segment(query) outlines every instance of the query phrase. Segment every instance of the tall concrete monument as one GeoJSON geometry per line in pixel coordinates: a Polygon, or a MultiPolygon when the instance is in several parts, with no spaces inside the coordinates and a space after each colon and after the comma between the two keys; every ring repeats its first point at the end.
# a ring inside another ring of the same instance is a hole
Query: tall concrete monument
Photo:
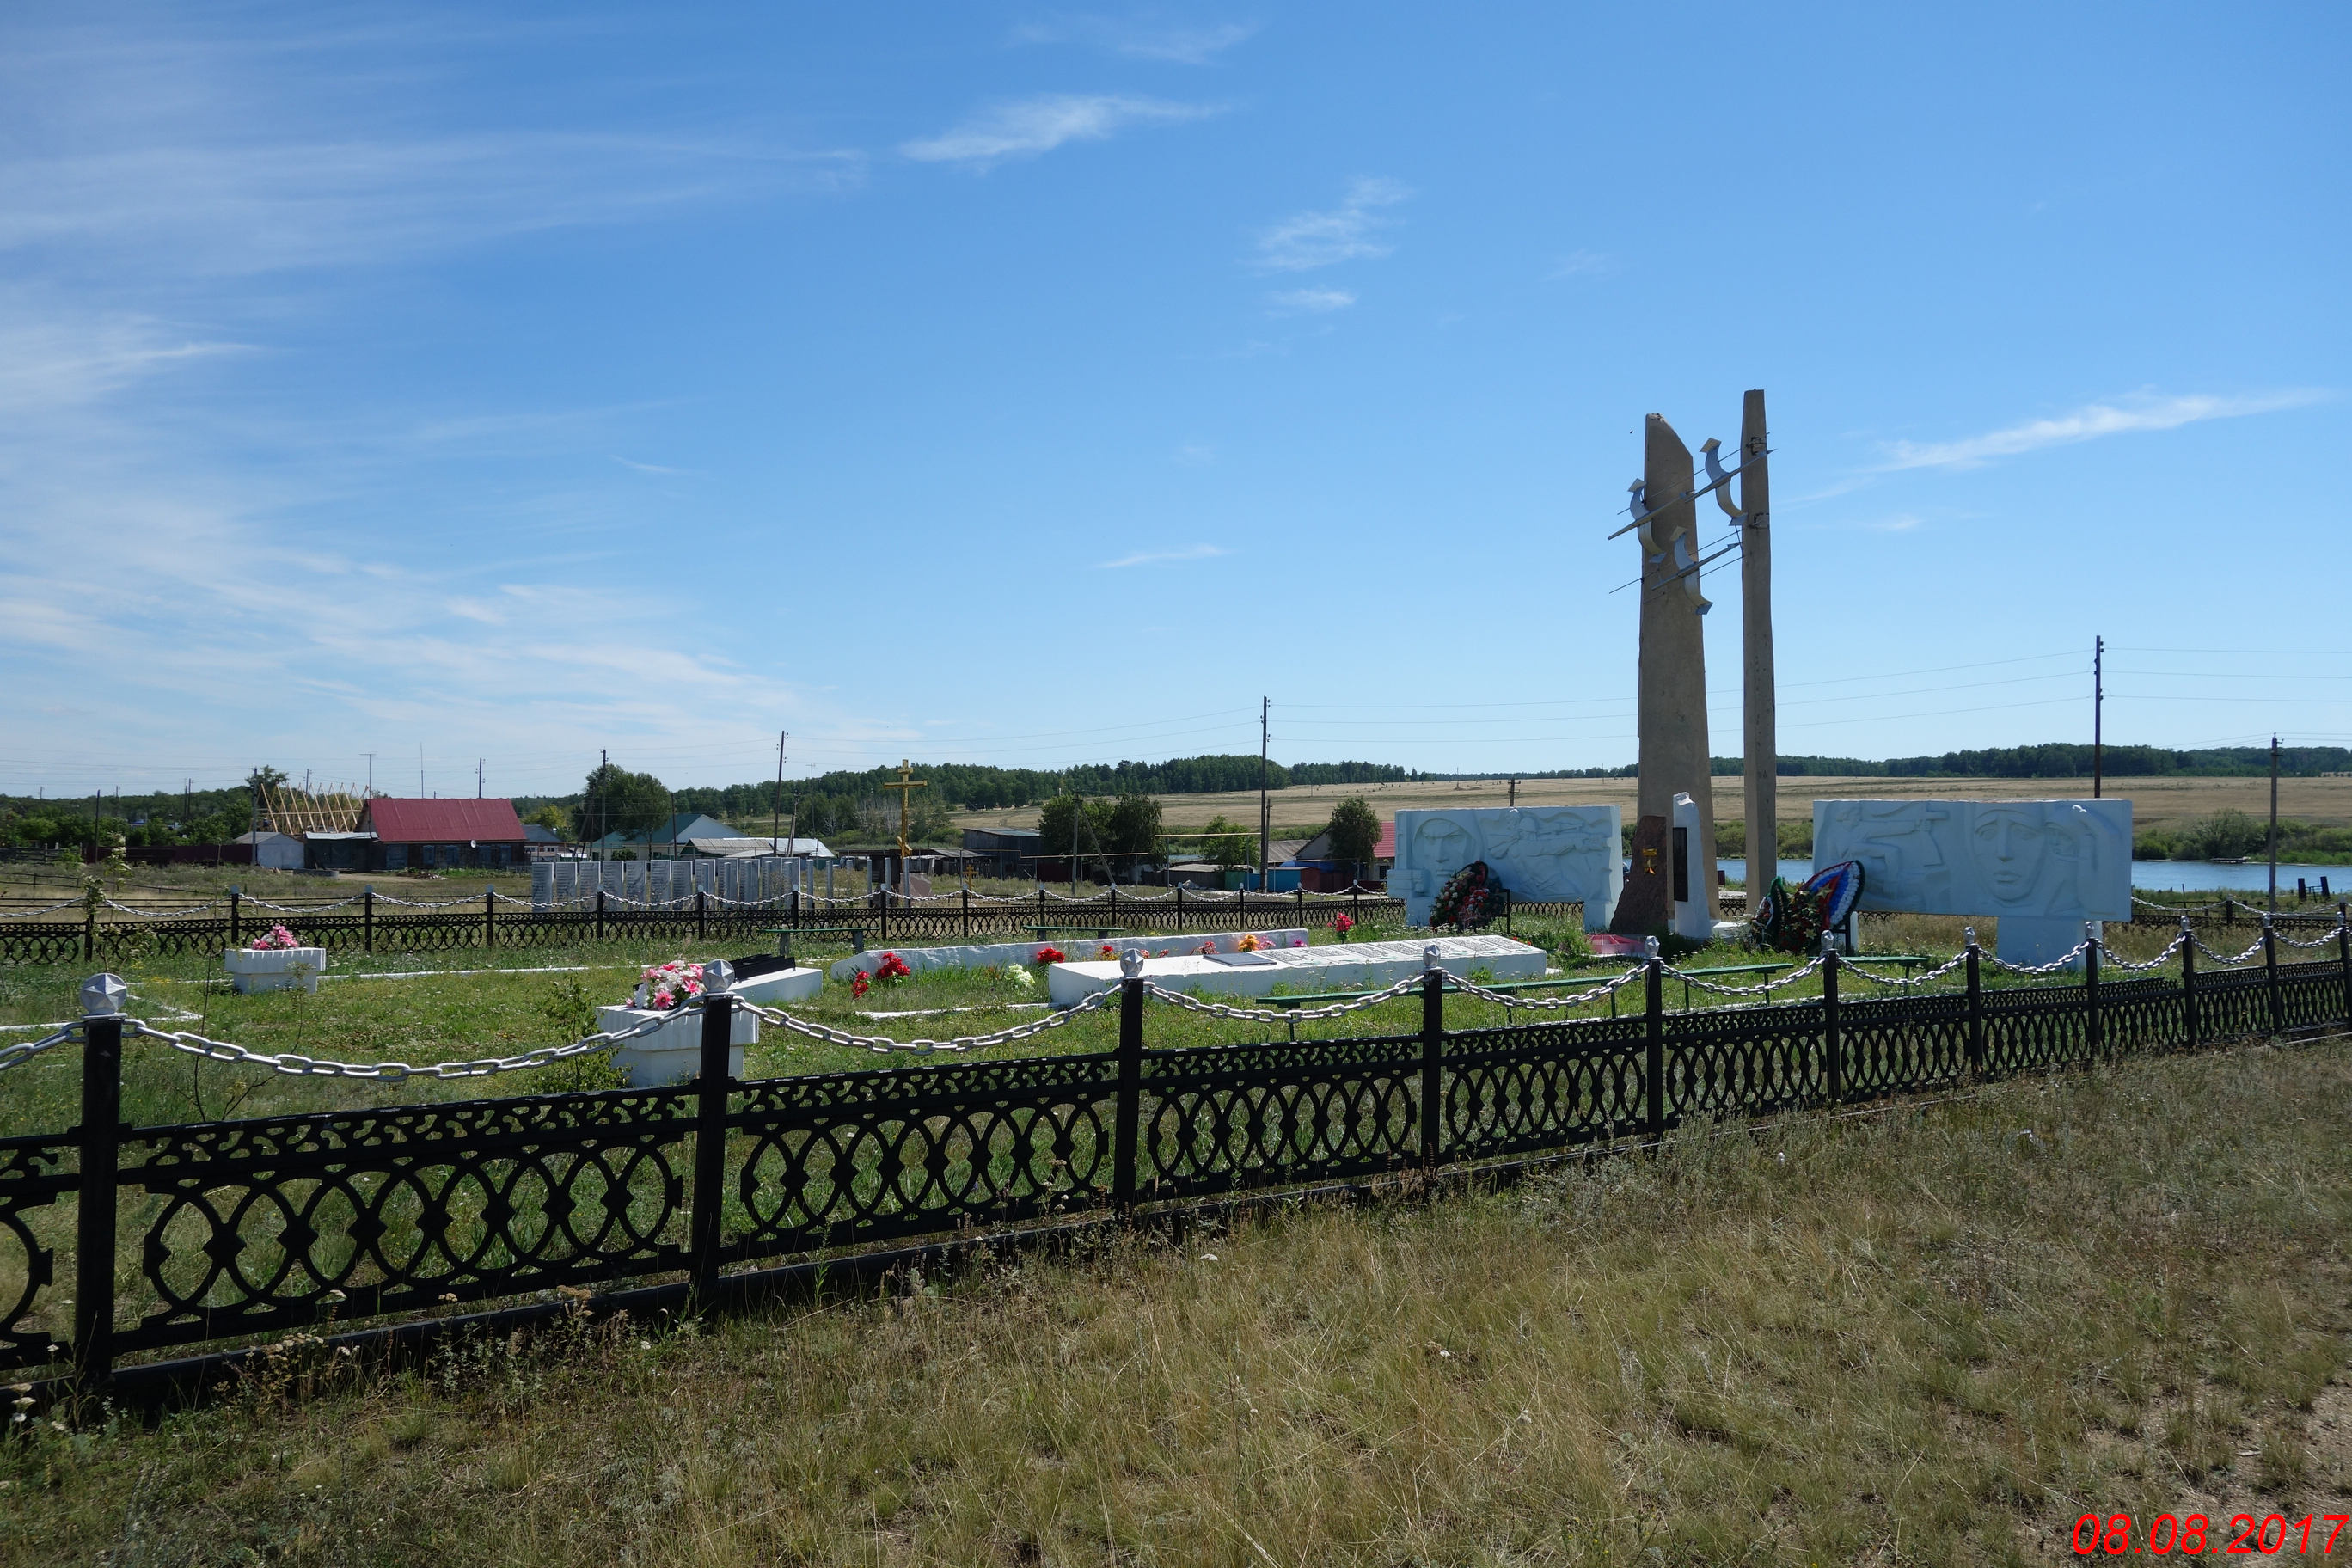
{"type": "Polygon", "coordinates": [[[1706,469],[1719,508],[1737,526],[1742,560],[1743,735],[1745,837],[1750,910],[1777,870],[1777,713],[1773,646],[1768,451],[1764,391],[1753,388],[1745,395],[1740,444],[1735,469],[1726,473],[1715,457],[1719,443],[1711,439],[1704,445],[1706,469]],[[1733,476],[1738,479],[1738,501],[1733,500],[1733,476]]]}
{"type": "Polygon", "coordinates": [[[1638,692],[1639,778],[1633,860],[1611,929],[1624,935],[1662,932],[1675,921],[1675,885],[1681,882],[1689,905],[1711,921],[1715,912],[1716,864],[1707,727],[1702,617],[1710,606],[1701,592],[1693,459],[1688,448],[1663,417],[1653,413],[1645,420],[1644,472],[1633,494],[1633,510],[1642,554],[1638,692]],[[1675,833],[1676,795],[1688,795],[1682,834],[1675,833]]]}

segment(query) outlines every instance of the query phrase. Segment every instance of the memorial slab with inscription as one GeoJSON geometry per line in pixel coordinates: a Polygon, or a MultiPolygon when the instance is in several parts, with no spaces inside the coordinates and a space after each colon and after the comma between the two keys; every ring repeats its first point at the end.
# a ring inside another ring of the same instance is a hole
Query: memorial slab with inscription
{"type": "Polygon", "coordinates": [[[1433,900],[1449,877],[1475,861],[1485,861],[1492,877],[1517,901],[1582,901],[1588,930],[1605,930],[1622,890],[1621,808],[1612,805],[1401,810],[1396,820],[1397,858],[1388,883],[1391,895],[1403,899],[1410,925],[1426,925],[1433,900]]]}
{"type": "Polygon", "coordinates": [[[2083,941],[2084,922],[2131,918],[2132,805],[2129,800],[2105,798],[2037,801],[1901,800],[1815,800],[1813,864],[1859,861],[1865,874],[1859,909],[1997,919],[1998,953],[2006,962],[2035,964],[2055,959],[2083,941]]]}

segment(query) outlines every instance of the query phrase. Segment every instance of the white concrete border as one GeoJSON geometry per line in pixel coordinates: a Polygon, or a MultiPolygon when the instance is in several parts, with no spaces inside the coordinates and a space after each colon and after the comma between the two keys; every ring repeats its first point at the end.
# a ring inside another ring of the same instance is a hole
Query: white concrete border
{"type": "MultiPolygon", "coordinates": [[[[1147,958],[1143,974],[1169,990],[1220,995],[1265,996],[1280,984],[1316,992],[1383,986],[1423,970],[1426,941],[1394,941],[1266,951],[1267,964],[1236,968],[1197,955],[1147,958]]],[[[1542,949],[1497,934],[1433,939],[1442,968],[1464,977],[1483,968],[1497,981],[1542,978],[1548,959],[1542,949]]],[[[1122,977],[1117,962],[1075,962],[1051,965],[1048,994],[1057,1005],[1067,1006],[1117,984],[1122,977]]]]}
{"type": "Polygon", "coordinates": [[[1303,949],[1308,945],[1308,933],[1303,928],[1247,932],[1224,932],[1100,938],[1069,938],[1050,942],[1029,942],[972,945],[873,949],[835,963],[829,970],[833,979],[846,982],[861,970],[873,973],[884,952],[896,952],[914,973],[942,968],[981,968],[1032,963],[1039,949],[1051,946],[1066,953],[1097,957],[1106,945],[1116,953],[1139,950],[1149,956],[1200,953],[1203,948],[1227,952],[1239,951],[1243,938],[1253,937],[1263,949],[1303,949]]]}

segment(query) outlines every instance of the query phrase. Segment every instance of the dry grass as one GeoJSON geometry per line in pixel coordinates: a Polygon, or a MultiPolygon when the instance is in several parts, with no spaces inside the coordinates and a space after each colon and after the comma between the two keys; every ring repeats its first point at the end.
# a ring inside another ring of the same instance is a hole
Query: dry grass
{"type": "Polygon", "coordinates": [[[479,1345],[425,1373],[378,1377],[299,1402],[276,1382],[153,1431],[32,1432],[0,1449],[0,1562],[379,1564],[1977,1563],[2059,1558],[2076,1514],[2242,1496],[2294,1516],[2352,1490],[2333,1419],[2347,1340],[2346,1222],[2352,1219],[2352,1055],[2342,1043],[2152,1061],[1853,1121],[1803,1119],[1759,1134],[1685,1133],[1660,1157],[1607,1161],[1504,1193],[1295,1215],[1181,1245],[1131,1237],[1088,1257],[692,1329],[631,1324],[523,1346],[479,1345]]]}

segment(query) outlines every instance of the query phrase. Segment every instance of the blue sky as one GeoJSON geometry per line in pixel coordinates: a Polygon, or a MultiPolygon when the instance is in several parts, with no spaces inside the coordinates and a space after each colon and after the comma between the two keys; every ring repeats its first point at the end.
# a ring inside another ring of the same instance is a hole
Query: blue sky
{"type": "MultiPolygon", "coordinates": [[[[1276,756],[1483,770],[1618,764],[1633,757],[1633,543],[1611,541],[1647,411],[1733,444],[1746,387],[1771,397],[1783,752],[1882,755],[2089,736],[2088,647],[2109,638],[2109,738],[2179,745],[2352,738],[2346,503],[2347,15],[2340,6],[1843,8],[1286,6],[1087,12],[1021,5],[367,9],[28,5],[0,20],[0,790],[224,784],[260,761],[331,779],[446,792],[572,789],[603,748],[677,784],[763,777],[789,728],[792,773],[919,757],[1034,765],[1253,749],[1269,696],[1276,756]]],[[[1738,750],[1738,591],[1736,571],[1709,579],[1714,750],[1738,750]]]]}

